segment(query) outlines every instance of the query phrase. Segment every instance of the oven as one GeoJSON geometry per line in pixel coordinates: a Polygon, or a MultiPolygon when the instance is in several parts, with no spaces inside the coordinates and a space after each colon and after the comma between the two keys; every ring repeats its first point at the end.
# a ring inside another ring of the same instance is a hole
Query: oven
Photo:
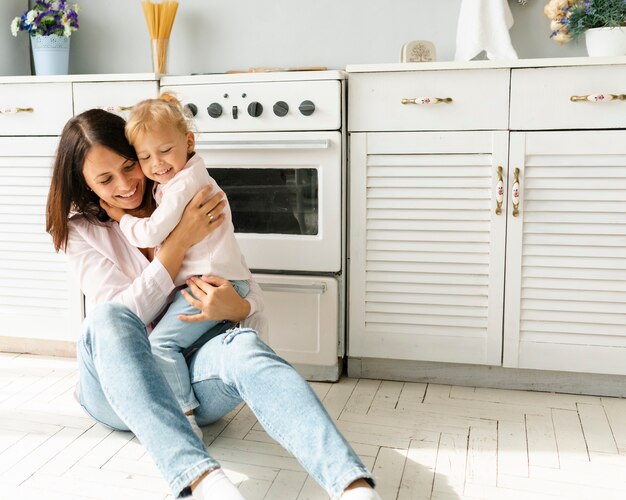
{"type": "Polygon", "coordinates": [[[202,156],[210,174],[227,194],[238,241],[249,266],[264,292],[268,330],[261,335],[277,353],[286,359],[308,380],[337,380],[341,371],[345,336],[345,186],[344,75],[341,71],[323,71],[162,77],[160,90],[173,92],[192,115],[196,134],[196,152],[202,156]]]}

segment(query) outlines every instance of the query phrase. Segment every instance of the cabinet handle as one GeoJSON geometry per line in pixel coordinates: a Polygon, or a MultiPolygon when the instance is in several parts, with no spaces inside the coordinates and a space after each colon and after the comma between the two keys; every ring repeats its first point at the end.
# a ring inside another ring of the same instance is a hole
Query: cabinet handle
{"type": "Polygon", "coordinates": [[[401,99],[401,103],[405,105],[408,104],[425,105],[429,104],[446,103],[451,103],[453,100],[449,97],[442,98],[434,97],[419,97],[415,98],[405,98],[401,99]]]}
{"type": "Polygon", "coordinates": [[[114,113],[124,111],[132,110],[134,106],[99,106],[98,109],[101,109],[110,112],[114,113]]]}
{"type": "Polygon", "coordinates": [[[34,108],[30,107],[26,108],[16,107],[1,107],[0,110],[0,114],[9,114],[26,113],[30,113],[34,112],[34,108]]]}
{"type": "Polygon", "coordinates": [[[495,211],[496,215],[501,215],[502,213],[503,196],[504,192],[503,170],[502,166],[498,166],[497,169],[498,176],[498,180],[496,188],[496,207],[495,211]]]}
{"type": "Polygon", "coordinates": [[[514,179],[512,187],[512,203],[513,209],[512,213],[513,217],[519,217],[520,191],[520,184],[519,177],[520,169],[515,167],[514,172],[514,179]]]}
{"type": "Polygon", "coordinates": [[[570,97],[570,101],[575,102],[599,102],[615,100],[626,100],[626,94],[590,94],[592,95],[574,96],[574,95],[570,97]]]}

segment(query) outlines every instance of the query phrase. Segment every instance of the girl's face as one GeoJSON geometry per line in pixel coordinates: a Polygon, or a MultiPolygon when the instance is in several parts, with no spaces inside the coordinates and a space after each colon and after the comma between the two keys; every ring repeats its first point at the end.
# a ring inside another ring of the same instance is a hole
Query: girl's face
{"type": "Polygon", "coordinates": [[[146,180],[137,162],[125,158],[107,147],[94,145],[86,155],[83,167],[83,174],[88,187],[100,198],[112,206],[128,210],[132,210],[140,207],[146,187],[146,180]]]}
{"type": "Polygon", "coordinates": [[[173,127],[160,126],[146,132],[138,134],[134,144],[141,168],[145,176],[161,184],[166,183],[173,178],[175,174],[182,170],[187,162],[189,152],[193,151],[195,140],[192,132],[182,133],[173,127]]]}

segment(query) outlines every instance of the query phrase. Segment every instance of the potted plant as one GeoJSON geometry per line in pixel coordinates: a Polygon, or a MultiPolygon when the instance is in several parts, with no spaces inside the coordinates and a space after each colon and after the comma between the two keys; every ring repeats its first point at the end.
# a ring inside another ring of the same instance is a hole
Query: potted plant
{"type": "Polygon", "coordinates": [[[30,35],[31,45],[35,67],[35,73],[39,75],[67,74],[69,65],[69,47],[70,35],[79,28],[78,19],[78,5],[74,4],[70,5],[66,0],[35,0],[33,7],[11,21],[11,31],[14,37],[20,31],[27,31],[30,35]]]}
{"type": "Polygon", "coordinates": [[[588,54],[592,56],[617,56],[626,54],[626,0],[551,0],[544,8],[544,13],[551,21],[551,38],[561,44],[567,43],[571,40],[578,40],[584,33],[588,54]]]}

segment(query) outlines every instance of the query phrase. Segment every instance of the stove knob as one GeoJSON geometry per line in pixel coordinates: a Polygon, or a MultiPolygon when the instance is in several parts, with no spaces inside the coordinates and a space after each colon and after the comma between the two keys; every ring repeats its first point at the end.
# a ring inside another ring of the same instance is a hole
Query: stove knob
{"type": "Polygon", "coordinates": [[[315,104],[311,101],[309,100],[305,100],[300,104],[299,109],[302,115],[307,116],[308,116],[312,115],[315,110],[315,104]]]}
{"type": "Polygon", "coordinates": [[[184,105],[184,110],[185,110],[187,114],[189,114],[193,117],[197,115],[198,109],[196,105],[192,103],[189,103],[184,105]]]}
{"type": "Polygon", "coordinates": [[[263,107],[261,103],[254,101],[249,104],[247,109],[248,113],[251,117],[258,117],[261,115],[263,111],[263,107]]]}
{"type": "Polygon", "coordinates": [[[209,105],[207,109],[208,114],[213,118],[217,118],[221,116],[222,112],[222,106],[218,103],[214,102],[209,105]]]}
{"type": "Polygon", "coordinates": [[[283,101],[279,101],[274,104],[273,109],[274,114],[279,117],[283,117],[288,113],[289,109],[289,107],[287,103],[283,101]]]}

